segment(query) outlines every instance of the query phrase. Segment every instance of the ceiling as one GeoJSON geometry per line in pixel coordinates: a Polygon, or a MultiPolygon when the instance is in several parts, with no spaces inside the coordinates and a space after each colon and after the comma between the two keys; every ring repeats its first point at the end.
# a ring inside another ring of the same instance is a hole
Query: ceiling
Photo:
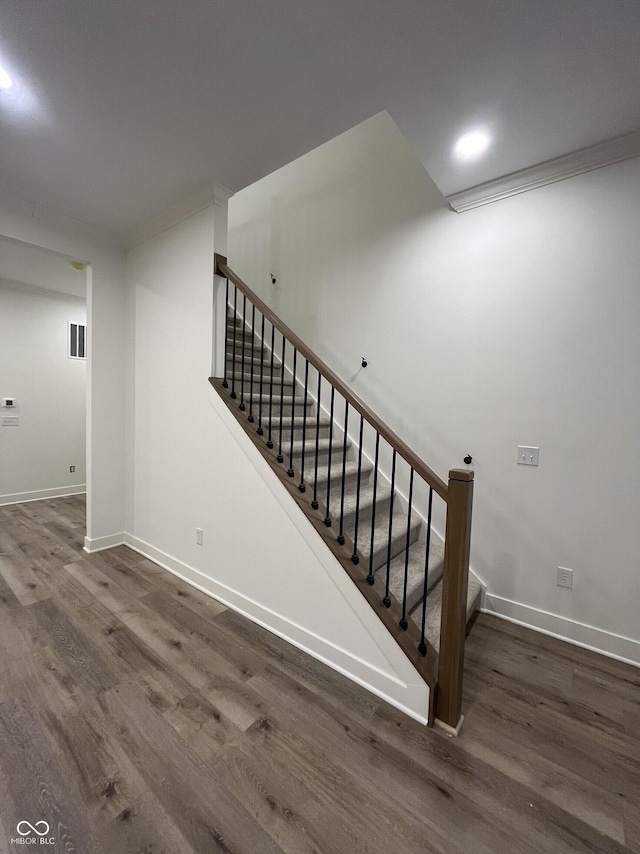
{"type": "Polygon", "coordinates": [[[640,4],[637,0],[254,0],[5,0],[0,7],[0,64],[14,77],[14,88],[0,92],[0,189],[97,226],[124,234],[211,179],[236,191],[385,108],[389,111],[443,193],[449,194],[640,127],[640,4]],[[451,152],[458,135],[479,124],[489,130],[495,142],[486,156],[475,162],[457,163],[451,152]]]}

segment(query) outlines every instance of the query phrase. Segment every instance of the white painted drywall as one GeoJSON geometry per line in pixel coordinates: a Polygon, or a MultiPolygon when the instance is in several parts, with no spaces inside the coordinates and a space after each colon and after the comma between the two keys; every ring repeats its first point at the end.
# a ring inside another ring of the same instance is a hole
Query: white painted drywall
{"type": "Polygon", "coordinates": [[[133,428],[133,475],[128,543],[259,622],[418,717],[428,713],[428,689],[304,517],[207,381],[211,366],[213,285],[214,209],[208,208],[132,250],[128,256],[128,277],[135,315],[135,372],[133,428]],[[196,545],[196,526],[204,530],[203,546],[196,545]]]}
{"type": "Polygon", "coordinates": [[[18,427],[0,427],[0,504],[85,491],[86,419],[86,361],[67,357],[68,323],[86,324],[86,300],[53,291],[0,279],[0,397],[14,396],[18,405],[10,409],[0,408],[2,416],[16,416],[19,420],[18,427]],[[73,464],[75,473],[69,472],[73,464]]]}
{"type": "Polygon", "coordinates": [[[38,206],[4,196],[0,204],[0,236],[19,241],[64,255],[71,259],[89,262],[87,273],[88,356],[87,365],[87,538],[93,544],[110,537],[122,538],[125,524],[125,473],[127,468],[125,436],[125,398],[128,365],[126,299],[124,267],[124,256],[109,236],[70,220],[52,215],[38,206]]]}
{"type": "Polygon", "coordinates": [[[387,114],[381,114],[234,196],[230,202],[229,263],[309,345],[443,477],[470,452],[475,460],[476,479],[471,566],[489,586],[488,606],[507,616],[640,663],[640,525],[640,480],[635,472],[635,449],[640,431],[640,289],[637,282],[640,265],[640,159],[631,160],[460,215],[452,213],[387,114]],[[541,446],[539,468],[516,466],[518,444],[541,446]],[[556,587],[556,566],[574,568],[573,591],[556,587]],[[370,361],[366,371],[358,370],[362,354],[370,361]],[[277,288],[270,285],[269,272],[277,276],[277,288]]]}

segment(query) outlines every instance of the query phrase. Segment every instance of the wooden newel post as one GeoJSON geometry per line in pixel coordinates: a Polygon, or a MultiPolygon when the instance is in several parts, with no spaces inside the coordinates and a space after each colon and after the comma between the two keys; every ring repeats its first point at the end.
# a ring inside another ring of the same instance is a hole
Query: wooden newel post
{"type": "Polygon", "coordinates": [[[466,634],[468,578],[474,471],[453,469],[449,473],[446,531],[443,577],[440,644],[435,715],[438,720],[457,730],[461,719],[464,652],[466,634]]]}

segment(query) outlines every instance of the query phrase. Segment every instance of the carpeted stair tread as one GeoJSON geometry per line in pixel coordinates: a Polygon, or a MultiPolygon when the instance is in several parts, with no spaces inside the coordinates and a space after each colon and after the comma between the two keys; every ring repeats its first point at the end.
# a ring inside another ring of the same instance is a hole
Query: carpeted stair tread
{"type": "Polygon", "coordinates": [[[257,365],[259,371],[259,367],[262,363],[264,366],[265,374],[270,368],[270,358],[262,358],[260,354],[256,352],[252,360],[250,350],[247,354],[246,350],[243,360],[241,349],[240,351],[236,350],[235,359],[232,352],[228,350],[226,354],[227,361],[229,364],[233,363],[235,368],[236,365],[257,365]]]}
{"type": "MultiPolygon", "coordinates": [[[[253,351],[253,361],[262,361],[266,365],[270,365],[270,353],[263,347],[254,346],[253,351]]],[[[249,364],[252,359],[252,347],[245,344],[244,351],[244,361],[249,364]]],[[[232,359],[234,354],[233,345],[233,340],[228,340],[226,348],[226,355],[228,360],[232,359]]],[[[238,356],[242,361],[243,350],[241,341],[236,341],[235,354],[237,360],[238,356]]]]}
{"type": "MultiPolygon", "coordinates": [[[[427,609],[425,627],[425,636],[435,649],[439,651],[441,619],[442,595],[442,581],[440,580],[430,592],[427,598],[427,609]]],[[[478,600],[482,590],[482,586],[474,576],[470,574],[468,582],[467,607],[467,620],[469,620],[477,606],[478,600]]],[[[418,606],[409,617],[421,630],[422,609],[418,606]]]]}
{"type": "MultiPolygon", "coordinates": [[[[325,503],[326,497],[326,492],[319,491],[321,486],[326,489],[329,467],[326,460],[320,461],[318,467],[318,474],[319,500],[325,503]]],[[[349,483],[356,483],[358,468],[357,461],[351,460],[347,460],[345,471],[345,480],[349,483]]],[[[342,477],[342,460],[337,460],[333,458],[331,468],[331,474],[332,488],[330,494],[334,495],[333,488],[338,479],[342,477]]],[[[315,462],[312,458],[310,461],[305,460],[305,481],[308,485],[313,486],[314,478],[314,468],[315,462]]],[[[367,478],[372,470],[372,465],[363,463],[362,471],[367,478]]],[[[333,516],[333,511],[336,505],[330,501],[330,508],[333,516]]]]}
{"type": "Polygon", "coordinates": [[[242,347],[242,341],[245,340],[245,347],[251,347],[251,342],[253,342],[254,348],[262,347],[264,346],[259,339],[254,337],[251,332],[245,331],[244,333],[239,329],[235,329],[235,336],[233,329],[227,328],[227,332],[226,339],[228,343],[232,345],[235,337],[237,347],[239,342],[242,347]]]}
{"type": "MultiPolygon", "coordinates": [[[[316,446],[315,437],[313,442],[307,440],[303,443],[301,439],[297,440],[294,433],[293,450],[294,459],[301,459],[303,447],[305,451],[305,468],[307,459],[315,460],[316,448],[320,459],[324,456],[328,455],[330,446],[333,457],[338,456],[342,462],[343,446],[342,441],[338,444],[335,440],[331,441],[329,437],[319,438],[316,446]]],[[[288,453],[292,445],[289,441],[285,446],[288,453]]],[[[348,440],[347,451],[351,448],[351,442],[348,440]]]]}
{"type": "MultiPolygon", "coordinates": [[[[253,364],[244,366],[241,364],[234,369],[233,374],[236,380],[241,380],[243,376],[245,383],[251,382],[252,376],[254,386],[260,386],[260,362],[257,369],[253,364]]],[[[273,387],[280,386],[284,381],[284,385],[289,387],[293,386],[293,381],[289,375],[283,378],[280,374],[280,369],[279,365],[273,365],[273,387]]],[[[266,366],[262,373],[262,385],[264,391],[265,387],[269,392],[269,381],[271,377],[271,366],[267,371],[266,366]]],[[[227,371],[227,377],[232,377],[231,371],[227,371]]]]}
{"type": "MultiPolygon", "coordinates": [[[[360,497],[358,508],[359,528],[366,522],[370,522],[373,503],[373,487],[367,481],[368,477],[361,476],[360,497]]],[[[379,481],[376,490],[376,516],[382,516],[388,521],[388,509],[391,491],[388,485],[379,481]]],[[[344,516],[352,528],[355,521],[355,513],[357,502],[357,482],[351,489],[345,492],[344,507],[344,516]]],[[[339,502],[341,495],[341,487],[339,483],[332,488],[331,503],[339,502]]]]}
{"type": "MultiPolygon", "coordinates": [[[[294,397],[291,393],[291,387],[282,396],[282,401],[284,405],[290,405],[294,398],[294,397]]],[[[296,392],[295,397],[295,404],[302,404],[304,396],[302,392],[296,392]]],[[[259,402],[260,398],[259,389],[257,392],[254,385],[253,396],[254,402],[259,402]]],[[[280,394],[272,396],[273,404],[280,403],[281,398],[280,394]]],[[[314,402],[310,396],[307,396],[306,401],[306,406],[313,406],[314,402]]],[[[265,397],[264,390],[263,388],[262,402],[265,403],[265,397]]],[[[245,382],[245,392],[249,391],[246,386],[245,382]]],[[[267,405],[269,401],[268,394],[267,396],[267,405]]],[[[249,394],[245,395],[249,400],[249,394]]]]}
{"type": "MultiPolygon", "coordinates": [[[[407,611],[411,612],[421,600],[424,588],[424,575],[426,551],[426,543],[421,540],[413,543],[409,550],[407,596],[407,611]]],[[[427,589],[431,590],[441,577],[443,568],[444,548],[438,537],[432,536],[429,553],[427,589]]],[[[391,561],[390,592],[398,601],[402,603],[405,565],[405,550],[391,561]]]]}
{"type": "MultiPolygon", "coordinates": [[[[311,415],[307,414],[306,422],[307,440],[309,442],[312,436],[315,444],[315,433],[317,424],[317,420],[315,414],[311,415]]],[[[293,417],[293,427],[294,435],[299,432],[301,434],[305,426],[304,418],[301,414],[293,417]]],[[[331,425],[331,420],[327,417],[321,417],[319,422],[320,434],[324,431],[328,432],[331,425]]],[[[283,430],[289,434],[292,426],[292,419],[290,415],[283,415],[282,422],[283,430]]]]}
{"type": "MultiPolygon", "coordinates": [[[[292,397],[292,385],[291,381],[285,379],[283,383],[279,378],[274,377],[272,388],[263,378],[262,391],[262,401],[268,403],[271,394],[272,399],[280,398],[281,390],[284,387],[284,397],[292,397]]],[[[237,374],[232,377],[228,377],[228,380],[234,379],[236,387],[244,388],[245,395],[251,394],[258,399],[260,398],[260,381],[259,376],[253,380],[253,385],[249,375],[239,376],[237,374]]]]}
{"type": "MultiPolygon", "coordinates": [[[[373,564],[374,570],[386,565],[388,555],[390,550],[391,559],[405,550],[407,539],[407,519],[405,514],[398,515],[394,512],[391,540],[391,547],[389,551],[389,532],[388,517],[379,520],[376,516],[373,546],[373,564]]],[[[359,548],[359,552],[363,561],[369,562],[371,551],[371,535],[370,526],[366,526],[368,530],[368,535],[364,535],[359,548]]],[[[411,523],[411,528],[409,538],[409,544],[413,543],[418,537],[420,529],[420,522],[414,519],[411,523]]]]}

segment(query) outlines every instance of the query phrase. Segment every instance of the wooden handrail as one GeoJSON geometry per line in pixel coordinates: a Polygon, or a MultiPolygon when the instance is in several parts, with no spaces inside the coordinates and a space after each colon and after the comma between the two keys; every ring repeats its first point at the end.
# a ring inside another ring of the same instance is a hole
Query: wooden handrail
{"type": "Polygon", "coordinates": [[[214,270],[216,274],[231,281],[279,331],[338,391],[374,428],[433,489],[446,501],[448,493],[448,485],[422,461],[396,433],[376,416],[370,408],[344,384],[342,380],[255,294],[243,280],[228,267],[226,258],[218,253],[214,255],[214,270]]]}

